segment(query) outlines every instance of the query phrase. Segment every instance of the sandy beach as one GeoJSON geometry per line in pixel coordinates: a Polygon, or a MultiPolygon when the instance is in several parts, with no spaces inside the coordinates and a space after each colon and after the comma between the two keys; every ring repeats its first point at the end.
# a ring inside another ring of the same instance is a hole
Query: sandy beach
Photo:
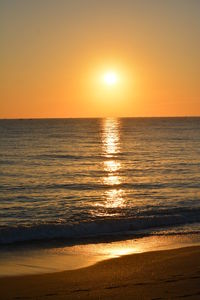
{"type": "Polygon", "coordinates": [[[8,299],[153,299],[200,299],[200,246],[195,246],[173,250],[157,251],[125,256],[104,261],[83,269],[49,274],[0,278],[0,298],[5,300],[8,299]]]}

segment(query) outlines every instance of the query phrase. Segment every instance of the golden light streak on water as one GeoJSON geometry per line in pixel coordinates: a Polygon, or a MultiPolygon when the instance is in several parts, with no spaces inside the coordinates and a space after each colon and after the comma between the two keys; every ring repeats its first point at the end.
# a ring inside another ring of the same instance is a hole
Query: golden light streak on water
{"type": "Polygon", "coordinates": [[[103,123],[102,145],[104,158],[106,158],[104,162],[104,171],[106,172],[106,176],[103,179],[104,184],[108,185],[113,187],[105,192],[106,199],[106,203],[103,204],[107,208],[113,208],[122,207],[124,202],[123,195],[123,190],[115,188],[115,186],[120,185],[121,181],[121,178],[118,173],[121,168],[121,163],[116,159],[116,155],[120,153],[120,140],[119,127],[119,123],[118,119],[105,119],[103,123]]]}
{"type": "Polygon", "coordinates": [[[105,207],[109,208],[109,207],[113,208],[122,207],[124,204],[124,200],[123,195],[124,193],[122,189],[114,189],[106,191],[106,198],[107,200],[105,204],[105,207]]]}
{"type": "Polygon", "coordinates": [[[108,158],[112,158],[114,154],[116,154],[120,152],[120,147],[119,128],[119,123],[118,119],[104,119],[103,124],[103,137],[102,135],[103,150],[104,156],[108,158]]]}
{"type": "Polygon", "coordinates": [[[121,168],[121,164],[118,162],[114,160],[110,160],[108,161],[104,161],[104,170],[111,173],[116,171],[120,169],[121,168]]]}

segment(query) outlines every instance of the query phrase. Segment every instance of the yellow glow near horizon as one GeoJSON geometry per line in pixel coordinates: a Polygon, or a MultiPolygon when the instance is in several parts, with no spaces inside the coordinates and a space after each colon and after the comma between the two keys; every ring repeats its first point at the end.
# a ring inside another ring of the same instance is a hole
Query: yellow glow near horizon
{"type": "Polygon", "coordinates": [[[103,77],[104,81],[104,83],[105,83],[110,86],[113,85],[115,85],[116,84],[118,80],[118,76],[117,76],[116,72],[112,71],[109,71],[105,73],[103,77]]]}

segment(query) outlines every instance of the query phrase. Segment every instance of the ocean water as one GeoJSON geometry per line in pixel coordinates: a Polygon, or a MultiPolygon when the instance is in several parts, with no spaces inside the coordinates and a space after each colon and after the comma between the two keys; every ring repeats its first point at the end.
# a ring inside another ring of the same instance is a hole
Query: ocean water
{"type": "Polygon", "coordinates": [[[120,119],[52,119],[30,120],[0,120],[0,244],[13,244],[17,242],[28,242],[61,239],[79,241],[84,238],[97,239],[105,236],[110,238],[118,236],[124,237],[128,235],[132,236],[182,234],[199,234],[200,228],[200,118],[124,118],[120,119]]]}

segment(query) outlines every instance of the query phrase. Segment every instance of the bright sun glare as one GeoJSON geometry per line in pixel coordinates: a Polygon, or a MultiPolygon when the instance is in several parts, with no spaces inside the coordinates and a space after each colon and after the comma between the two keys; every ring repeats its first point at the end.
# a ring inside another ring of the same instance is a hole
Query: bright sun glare
{"type": "Polygon", "coordinates": [[[108,71],[110,72],[106,72],[103,77],[104,81],[105,84],[109,85],[113,85],[117,83],[118,79],[118,77],[116,73],[112,71],[108,71]]]}

